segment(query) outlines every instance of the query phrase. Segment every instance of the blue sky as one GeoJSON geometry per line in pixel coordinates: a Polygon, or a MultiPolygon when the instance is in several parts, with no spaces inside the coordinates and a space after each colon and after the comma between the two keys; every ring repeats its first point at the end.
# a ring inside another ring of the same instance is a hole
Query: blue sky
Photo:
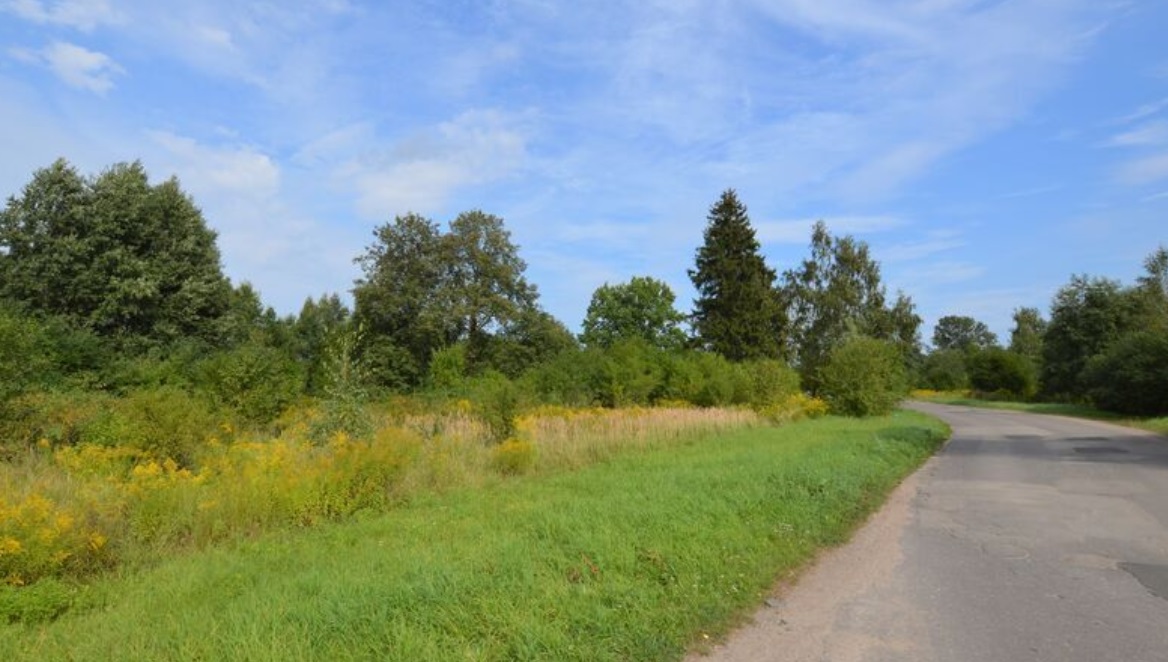
{"type": "Polygon", "coordinates": [[[477,207],[505,218],[546,309],[575,330],[596,287],[644,274],[670,282],[686,311],[694,295],[686,274],[701,239],[708,209],[726,187],[735,187],[750,213],[769,263],[781,272],[805,257],[812,222],[869,242],[890,290],[909,293],[925,320],[924,339],[942,314],[971,314],[1004,336],[1016,306],[1048,308],[1051,295],[1076,272],[1133,280],[1144,258],[1168,237],[1168,3],[1152,0],[596,0],[269,1],[0,0],[0,195],[16,194],[36,170],[63,156],[87,174],[119,161],[141,160],[157,181],[176,174],[218,234],[226,271],[234,281],[251,281],[280,313],[297,312],[305,297],[348,290],[360,271],[351,261],[370,243],[373,227],[412,210],[442,222],[477,207]]]}

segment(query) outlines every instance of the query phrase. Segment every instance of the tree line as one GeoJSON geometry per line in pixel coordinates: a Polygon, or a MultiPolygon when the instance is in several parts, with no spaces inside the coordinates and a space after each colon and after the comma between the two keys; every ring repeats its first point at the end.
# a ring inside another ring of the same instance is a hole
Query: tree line
{"type": "Polygon", "coordinates": [[[984,395],[1090,404],[1119,413],[1148,416],[1168,414],[1168,250],[1161,246],[1144,260],[1144,273],[1128,286],[1116,280],[1077,274],[1053,296],[1048,319],[1036,308],[1026,307],[1015,309],[1008,344],[1003,348],[985,324],[969,316],[951,315],[941,318],[933,331],[933,349],[924,360],[920,373],[920,385],[941,390],[972,388],[984,395]]]}
{"type": "Polygon", "coordinates": [[[778,365],[796,373],[803,390],[835,401],[836,410],[864,413],[886,409],[911,383],[930,388],[973,388],[982,393],[1094,403],[1102,407],[1135,413],[1162,413],[1168,297],[1168,255],[1162,247],[1146,259],[1145,274],[1129,287],[1105,278],[1076,276],[1054,296],[1048,320],[1036,308],[1017,309],[1008,345],[1003,347],[982,322],[955,314],[939,319],[927,354],[920,339],[921,319],[908,295],[889,296],[868,245],[850,236],[833,236],[822,221],[813,226],[807,258],[781,272],[766,263],[745,206],[730,189],[708,209],[703,237],[688,273],[697,294],[691,311],[682,313],[668,284],[646,274],[595,289],[578,337],[540,307],[538,288],[525,278],[526,265],[501,218],[479,210],[464,212],[444,225],[411,213],[374,228],[372,243],[354,260],[362,272],[352,288],[352,310],[335,293],[307,299],[297,315],[278,316],[246,281],[234,286],[223,273],[215,234],[175,178],[152,185],[141,163],[117,164],[89,177],[61,160],[42,170],[0,212],[0,403],[35,389],[94,389],[116,393],[155,387],[193,389],[253,420],[269,420],[296,397],[419,391],[465,392],[477,382],[515,382],[539,398],[582,404],[643,404],[676,396],[710,404],[750,400],[747,373],[778,365]]]}

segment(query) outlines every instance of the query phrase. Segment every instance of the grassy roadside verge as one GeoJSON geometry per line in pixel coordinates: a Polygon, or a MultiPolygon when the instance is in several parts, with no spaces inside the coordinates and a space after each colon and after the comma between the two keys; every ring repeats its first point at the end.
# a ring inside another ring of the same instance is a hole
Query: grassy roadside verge
{"type": "Polygon", "coordinates": [[[908,411],[891,417],[861,421],[831,418],[774,428],[749,428],[666,450],[632,452],[575,472],[523,478],[421,499],[385,515],[301,532],[287,532],[182,557],[145,572],[101,580],[81,598],[84,605],[50,624],[0,626],[0,659],[92,659],[405,659],[678,659],[692,643],[725,632],[782,575],[792,572],[822,547],[841,542],[897,482],[930,455],[946,433],[941,423],[908,411]]]}
{"type": "Polygon", "coordinates": [[[1135,418],[1096,409],[1090,406],[1058,403],[1034,403],[986,400],[970,397],[963,393],[936,392],[925,394],[918,392],[913,395],[914,399],[935,403],[956,405],[1065,416],[1108,422],[1123,426],[1146,430],[1168,436],[1168,417],[1148,418],[1135,418]]]}

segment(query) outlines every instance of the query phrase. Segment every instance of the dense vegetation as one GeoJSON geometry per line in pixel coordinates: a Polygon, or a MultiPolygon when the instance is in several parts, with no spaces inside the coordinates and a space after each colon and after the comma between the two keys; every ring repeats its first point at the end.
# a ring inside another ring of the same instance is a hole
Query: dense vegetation
{"type": "Polygon", "coordinates": [[[780,280],[762,257],[744,205],[728,190],[712,207],[691,275],[700,292],[692,316],[676,310],[673,291],[648,275],[596,288],[580,338],[546,313],[502,218],[474,209],[444,225],[410,213],[374,229],[372,243],[355,261],[361,268],[350,309],[335,292],[307,300],[297,315],[279,316],[247,282],[234,284],[223,274],[214,233],[175,179],[152,185],[140,164],[119,164],[88,178],[62,160],[41,171],[0,212],[0,585],[0,605],[9,618],[56,614],[55,582],[85,582],[112,568],[142,568],[173,554],[263,533],[391,510],[420,495],[488,482],[497,477],[575,469],[632,449],[673,445],[715,431],[758,427],[823,416],[830,406],[845,415],[887,414],[907,389],[903,371],[919,353],[917,318],[907,297],[886,307],[878,269],[863,243],[815,228],[812,259],[780,280]]]}
{"type": "MultiPolygon", "coordinates": [[[[787,577],[822,547],[844,541],[854,525],[881,502],[886,492],[933,451],[944,433],[939,424],[909,411],[862,421],[832,418],[779,428],[757,426],[670,442],[653,452],[627,452],[582,470],[504,480],[401,504],[390,513],[210,549],[178,557],[143,572],[103,578],[83,592],[71,593],[58,581],[36,588],[40,602],[24,601],[21,619],[35,622],[72,600],[74,611],[52,623],[0,625],[0,658],[7,660],[214,659],[295,660],[319,659],[434,660],[679,660],[688,647],[715,639],[760,602],[777,576],[787,577]]],[[[0,614],[8,596],[0,586],[0,614]]]]}
{"type": "Polygon", "coordinates": [[[983,323],[965,316],[948,316],[938,321],[933,338],[934,349],[923,361],[917,382],[921,387],[939,390],[958,390],[971,388],[981,396],[1075,404],[1090,404],[1107,411],[1136,416],[1162,416],[1168,413],[1168,250],[1161,246],[1144,261],[1144,273],[1130,287],[1109,279],[1076,275],[1054,295],[1048,321],[1034,308],[1016,309],[1008,347],[1002,348],[983,323]]]}

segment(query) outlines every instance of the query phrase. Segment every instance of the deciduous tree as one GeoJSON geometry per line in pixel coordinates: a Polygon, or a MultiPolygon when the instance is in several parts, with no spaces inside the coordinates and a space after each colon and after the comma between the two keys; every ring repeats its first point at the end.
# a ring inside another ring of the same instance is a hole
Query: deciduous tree
{"type": "Polygon", "coordinates": [[[685,317],[674,308],[675,295],[666,283],[649,277],[633,277],[629,282],[615,285],[604,284],[594,292],[582,325],[581,341],[587,346],[607,348],[622,340],[639,338],[660,349],[676,349],[681,347],[687,338],[679,326],[685,317]]]}

